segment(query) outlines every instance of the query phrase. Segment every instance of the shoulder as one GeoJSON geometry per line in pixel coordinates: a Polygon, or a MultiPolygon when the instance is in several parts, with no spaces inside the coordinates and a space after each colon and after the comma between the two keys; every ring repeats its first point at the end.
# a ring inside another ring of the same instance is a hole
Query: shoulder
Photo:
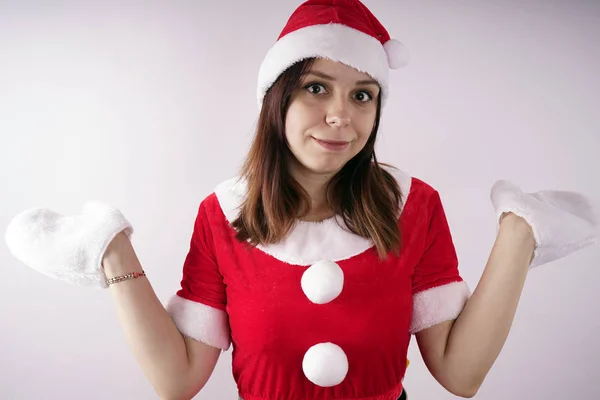
{"type": "Polygon", "coordinates": [[[197,220],[204,221],[214,228],[218,226],[222,227],[224,222],[232,223],[237,217],[244,198],[246,185],[244,181],[239,177],[233,177],[219,183],[212,192],[202,199],[198,207],[197,216],[197,220]]]}
{"type": "Polygon", "coordinates": [[[197,220],[206,220],[211,225],[217,225],[222,222],[227,221],[232,222],[237,216],[238,210],[242,203],[244,195],[245,187],[239,177],[235,177],[223,181],[218,184],[211,193],[204,197],[199,203],[197,211],[197,220]]]}
{"type": "Polygon", "coordinates": [[[396,181],[400,187],[402,195],[402,202],[403,206],[407,206],[414,207],[430,203],[432,199],[439,197],[439,194],[435,188],[424,180],[412,175],[408,172],[389,165],[385,164],[381,167],[390,174],[396,181]]]}
{"type": "MultiPolygon", "coordinates": [[[[217,212],[223,214],[227,221],[231,222],[237,218],[241,206],[244,200],[247,186],[243,177],[235,176],[221,182],[215,187],[214,191],[203,200],[201,207],[205,207],[207,212],[213,214],[217,212]]],[[[400,188],[402,197],[401,199],[402,207],[408,206],[413,207],[431,203],[432,200],[439,199],[439,195],[436,189],[430,184],[406,171],[387,164],[381,164],[382,168],[390,174],[396,181],[400,188]]]]}

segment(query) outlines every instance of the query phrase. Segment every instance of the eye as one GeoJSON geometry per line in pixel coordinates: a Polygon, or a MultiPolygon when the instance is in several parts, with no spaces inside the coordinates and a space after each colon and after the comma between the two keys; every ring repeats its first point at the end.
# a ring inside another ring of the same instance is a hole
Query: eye
{"type": "Polygon", "coordinates": [[[317,95],[321,93],[325,92],[325,88],[322,84],[316,83],[312,83],[304,87],[309,93],[317,95]]]}
{"type": "Polygon", "coordinates": [[[366,103],[373,100],[373,96],[367,91],[360,91],[355,94],[355,99],[362,103],[366,103]]]}

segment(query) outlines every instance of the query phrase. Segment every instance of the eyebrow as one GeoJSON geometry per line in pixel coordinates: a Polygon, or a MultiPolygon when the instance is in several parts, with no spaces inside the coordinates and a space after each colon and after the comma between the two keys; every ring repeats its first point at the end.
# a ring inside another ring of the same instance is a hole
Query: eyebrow
{"type": "MultiPolygon", "coordinates": [[[[328,80],[332,81],[336,81],[336,79],[335,78],[324,73],[316,70],[310,70],[306,75],[311,74],[322,78],[328,80]]],[[[367,79],[369,80],[362,80],[356,81],[357,86],[358,85],[370,85],[370,84],[374,85],[379,86],[379,83],[375,80],[371,79],[367,79]]]]}

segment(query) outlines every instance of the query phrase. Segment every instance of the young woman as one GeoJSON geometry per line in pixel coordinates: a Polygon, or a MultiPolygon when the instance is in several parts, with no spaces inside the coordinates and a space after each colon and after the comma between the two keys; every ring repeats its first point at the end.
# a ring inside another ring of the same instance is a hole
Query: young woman
{"type": "Polygon", "coordinates": [[[343,399],[386,400],[406,398],[403,386],[409,340],[414,333],[427,367],[438,382],[455,395],[469,398],[476,393],[506,340],[529,268],[563,257],[595,241],[598,223],[591,203],[580,194],[555,191],[527,194],[508,182],[498,180],[490,195],[499,221],[497,238],[481,279],[473,295],[459,274],[457,257],[439,193],[427,183],[400,170],[378,163],[374,150],[380,118],[389,91],[388,70],[402,65],[402,45],[393,39],[364,5],[357,1],[308,1],[297,8],[260,68],[258,90],[260,114],[255,138],[240,176],[224,182],[200,203],[180,288],[165,308],[157,298],[129,241],[133,229],[120,212],[103,203],[88,202],[77,225],[46,209],[28,211],[16,217],[7,230],[7,241],[14,254],[30,266],[57,278],[77,284],[110,287],[131,352],[162,399],[191,399],[208,381],[221,352],[233,345],[233,374],[243,400],[343,399]],[[45,240],[52,253],[32,245],[45,240]]]}

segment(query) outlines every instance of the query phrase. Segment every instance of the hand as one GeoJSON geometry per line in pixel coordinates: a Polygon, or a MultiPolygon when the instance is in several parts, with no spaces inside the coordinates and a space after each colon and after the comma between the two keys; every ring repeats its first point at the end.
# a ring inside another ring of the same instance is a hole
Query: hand
{"type": "Polygon", "coordinates": [[[107,288],[106,279],[101,263],[106,252],[107,242],[119,233],[123,232],[111,248],[108,254],[119,254],[121,248],[126,249],[122,236],[130,236],[133,232],[133,228],[119,210],[107,204],[96,201],[87,201],[79,214],[65,215],[48,208],[40,207],[23,211],[12,219],[5,234],[5,239],[10,250],[16,258],[35,270],[53,278],[81,286],[107,288]]]}
{"type": "Polygon", "coordinates": [[[523,218],[511,212],[503,212],[500,218],[500,227],[509,228],[511,235],[524,235],[524,240],[530,240],[532,244],[532,251],[531,258],[529,263],[530,265],[535,255],[534,250],[536,249],[537,245],[532,229],[529,223],[523,218]],[[502,224],[504,220],[504,226],[502,224]]]}
{"type": "Polygon", "coordinates": [[[534,192],[525,192],[512,182],[505,180],[498,180],[491,189],[490,196],[496,215],[501,214],[498,220],[502,222],[503,230],[512,236],[519,235],[529,237],[533,231],[536,255],[531,267],[542,265],[562,258],[593,244],[598,242],[600,229],[600,210],[597,204],[587,196],[578,192],[562,190],[545,190],[534,192]],[[510,211],[514,211],[526,216],[526,224],[519,218],[513,215],[510,211]]]}
{"type": "Polygon", "coordinates": [[[534,234],[531,225],[523,218],[511,212],[505,212],[501,214],[499,221],[500,226],[506,226],[510,227],[512,232],[522,232],[526,237],[530,237],[533,241],[535,246],[538,246],[535,242],[534,234]]]}

